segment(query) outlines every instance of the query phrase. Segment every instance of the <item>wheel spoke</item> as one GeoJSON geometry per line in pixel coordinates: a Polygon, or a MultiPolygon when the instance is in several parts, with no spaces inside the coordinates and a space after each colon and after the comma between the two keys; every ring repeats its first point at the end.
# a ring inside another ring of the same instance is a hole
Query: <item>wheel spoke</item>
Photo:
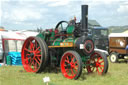
{"type": "Polygon", "coordinates": [[[99,67],[104,67],[104,65],[99,65],[99,67]]]}
{"type": "Polygon", "coordinates": [[[38,44],[36,40],[35,41],[35,47],[37,47],[37,43],[38,44]]]}
{"type": "Polygon", "coordinates": [[[69,72],[69,69],[65,69],[68,75],[69,72]]]}
{"type": "Polygon", "coordinates": [[[30,66],[34,65],[34,61],[35,60],[31,59],[30,66]]]}
{"type": "Polygon", "coordinates": [[[34,56],[41,57],[41,55],[40,55],[36,55],[34,56]]]}
{"type": "Polygon", "coordinates": [[[98,63],[101,58],[100,56],[97,61],[98,63]]]}
{"type": "Polygon", "coordinates": [[[75,61],[74,63],[76,66],[77,62],[77,61],[75,61]]]}
{"type": "Polygon", "coordinates": [[[38,66],[38,64],[36,62],[34,65],[35,72],[37,70],[38,66]]]}
{"type": "MultiPolygon", "coordinates": [[[[94,65],[89,65],[85,68],[87,68],[88,73],[92,73],[94,71],[95,67],[94,65]]],[[[91,64],[90,61],[87,61],[88,64],[91,64]]],[[[93,60],[94,60],[94,59],[93,58],[93,60]]]]}
{"type": "Polygon", "coordinates": [[[74,57],[72,55],[71,63],[73,63],[74,59],[74,57]]]}
{"type": "Polygon", "coordinates": [[[103,68],[100,67],[100,68],[103,73],[103,68]]]}
{"type": "Polygon", "coordinates": [[[98,67],[96,67],[96,70],[99,74],[99,70],[98,67]]]}
{"type": "Polygon", "coordinates": [[[30,54],[26,54],[26,57],[30,57],[30,54]]]}
{"type": "Polygon", "coordinates": [[[34,52],[36,48],[35,45],[35,41],[33,44],[33,50],[34,52]]]}
{"type": "Polygon", "coordinates": [[[69,60],[65,60],[65,62],[70,63],[69,60]]]}
{"type": "Polygon", "coordinates": [[[70,75],[74,76],[75,74],[74,75],[73,69],[70,69],[72,74],[70,75]]]}
{"type": "Polygon", "coordinates": [[[37,53],[37,54],[42,52],[40,50],[35,52],[37,53]]]}
{"type": "Polygon", "coordinates": [[[64,68],[65,67],[68,65],[64,64],[64,68]]]}
{"type": "Polygon", "coordinates": [[[32,51],[26,48],[24,48],[24,50],[30,52],[30,53],[34,51],[32,51]]]}
{"type": "Polygon", "coordinates": [[[36,48],[35,52],[39,52],[38,51],[40,47],[36,48]]]}
{"type": "Polygon", "coordinates": [[[40,61],[41,58],[39,57],[35,57],[40,61]]]}
{"type": "Polygon", "coordinates": [[[30,49],[33,50],[33,44],[31,40],[30,43],[30,49]]]}
{"type": "Polygon", "coordinates": [[[24,59],[24,63],[25,62],[29,60],[31,60],[31,57],[24,59]]]}
{"type": "Polygon", "coordinates": [[[105,60],[103,60],[99,62],[100,64],[105,62],[103,61],[105,60]]]}
{"type": "Polygon", "coordinates": [[[40,64],[40,63],[36,58],[35,56],[34,61],[35,59],[36,63],[38,63],[39,66],[40,64]]]}
{"type": "Polygon", "coordinates": [[[76,71],[77,73],[77,69],[76,68],[72,68],[76,71]]]}
{"type": "Polygon", "coordinates": [[[69,57],[67,55],[66,59],[69,63],[69,57]]]}

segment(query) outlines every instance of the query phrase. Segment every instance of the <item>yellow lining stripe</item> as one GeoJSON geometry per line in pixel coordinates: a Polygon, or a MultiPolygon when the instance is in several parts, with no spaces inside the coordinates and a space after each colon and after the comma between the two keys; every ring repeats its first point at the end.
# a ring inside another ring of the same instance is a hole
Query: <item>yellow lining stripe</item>
{"type": "Polygon", "coordinates": [[[60,43],[60,46],[48,46],[48,48],[53,48],[66,47],[75,47],[75,45],[71,42],[64,42],[60,43]]]}

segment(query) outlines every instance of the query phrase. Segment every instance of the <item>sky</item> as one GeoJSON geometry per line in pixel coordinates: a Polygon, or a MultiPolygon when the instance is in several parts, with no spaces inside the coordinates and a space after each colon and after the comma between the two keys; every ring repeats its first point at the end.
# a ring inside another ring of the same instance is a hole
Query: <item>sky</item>
{"type": "Polygon", "coordinates": [[[83,4],[89,5],[88,18],[91,20],[97,20],[103,27],[114,26],[119,26],[128,25],[128,0],[0,0],[0,26],[2,26],[6,29],[11,30],[33,30],[41,27],[43,29],[47,29],[54,28],[58,22],[63,20],[68,21],[74,18],[75,15],[78,23],[81,19],[81,5],[85,5],[83,4]]]}

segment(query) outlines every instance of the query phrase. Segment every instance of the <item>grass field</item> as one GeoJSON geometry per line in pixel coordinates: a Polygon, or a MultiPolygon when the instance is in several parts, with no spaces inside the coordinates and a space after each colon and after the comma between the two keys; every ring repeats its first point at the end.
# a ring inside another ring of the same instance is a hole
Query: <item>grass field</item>
{"type": "Polygon", "coordinates": [[[49,76],[51,81],[50,81],[49,85],[128,85],[128,64],[124,63],[118,63],[112,64],[114,63],[109,63],[109,69],[107,74],[103,76],[100,76],[96,74],[91,74],[87,75],[86,72],[83,72],[81,76],[78,80],[71,80],[64,78],[62,74],[61,73],[61,72],[56,73],[54,72],[43,72],[40,74],[29,73],[25,72],[22,66],[4,66],[0,67],[0,85],[45,85],[45,82],[44,84],[42,78],[46,76],[49,76]]]}

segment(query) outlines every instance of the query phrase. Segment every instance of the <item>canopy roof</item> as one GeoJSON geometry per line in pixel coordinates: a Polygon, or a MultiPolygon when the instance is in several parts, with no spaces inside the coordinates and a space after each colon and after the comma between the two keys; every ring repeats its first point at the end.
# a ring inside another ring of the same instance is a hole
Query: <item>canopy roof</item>
{"type": "Polygon", "coordinates": [[[111,37],[128,37],[128,33],[112,33],[108,36],[111,37]]]}
{"type": "Polygon", "coordinates": [[[35,36],[39,33],[35,32],[31,32],[27,31],[29,32],[25,31],[27,32],[16,31],[12,32],[14,31],[8,31],[10,32],[4,31],[0,31],[0,35],[1,35],[3,39],[19,39],[24,40],[28,37],[31,36],[35,36]]]}

